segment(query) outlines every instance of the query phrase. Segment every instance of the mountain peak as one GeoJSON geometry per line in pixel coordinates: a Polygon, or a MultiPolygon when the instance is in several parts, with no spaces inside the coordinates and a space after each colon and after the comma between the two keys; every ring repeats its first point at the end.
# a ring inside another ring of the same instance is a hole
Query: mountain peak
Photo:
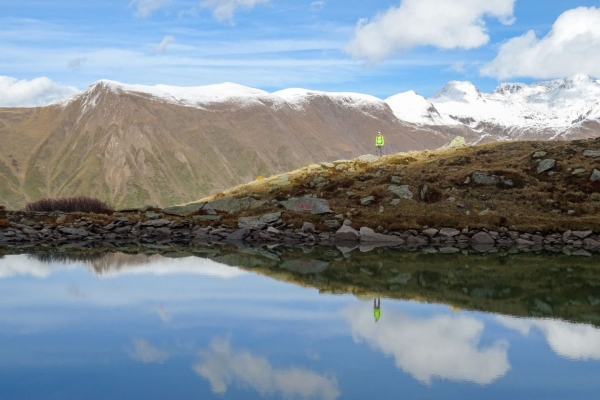
{"type": "Polygon", "coordinates": [[[429,100],[435,100],[436,102],[453,101],[457,101],[467,103],[475,102],[482,99],[481,94],[475,85],[468,81],[449,81],[442,90],[433,95],[429,100]]]}

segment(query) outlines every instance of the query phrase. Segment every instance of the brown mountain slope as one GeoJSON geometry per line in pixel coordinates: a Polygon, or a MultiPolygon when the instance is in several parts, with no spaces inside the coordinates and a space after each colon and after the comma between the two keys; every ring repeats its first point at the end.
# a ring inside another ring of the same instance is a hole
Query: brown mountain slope
{"type": "Polygon", "coordinates": [[[386,149],[391,152],[437,148],[448,142],[457,132],[440,132],[400,122],[387,106],[341,104],[326,96],[314,96],[301,113],[288,105],[274,105],[266,101],[249,104],[219,103],[203,108],[194,108],[170,103],[145,94],[119,90],[101,81],[78,97],[65,104],[31,109],[0,109],[0,204],[13,208],[21,207],[24,203],[44,197],[79,195],[95,196],[118,207],[155,203],[164,206],[191,201],[231,186],[252,180],[257,176],[288,171],[310,163],[352,157],[373,151],[374,133],[381,130],[386,133],[386,149]]]}

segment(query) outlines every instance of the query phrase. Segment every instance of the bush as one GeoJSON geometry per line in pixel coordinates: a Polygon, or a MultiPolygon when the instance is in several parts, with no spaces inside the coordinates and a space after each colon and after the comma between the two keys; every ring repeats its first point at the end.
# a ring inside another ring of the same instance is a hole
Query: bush
{"type": "Polygon", "coordinates": [[[0,229],[7,228],[10,226],[10,221],[7,219],[0,219],[0,229]]]}
{"type": "Polygon", "coordinates": [[[112,214],[114,211],[110,205],[100,200],[82,196],[80,197],[63,198],[53,199],[44,199],[31,203],[27,203],[25,210],[31,212],[52,212],[57,211],[69,213],[75,212],[104,214],[112,214]]]}

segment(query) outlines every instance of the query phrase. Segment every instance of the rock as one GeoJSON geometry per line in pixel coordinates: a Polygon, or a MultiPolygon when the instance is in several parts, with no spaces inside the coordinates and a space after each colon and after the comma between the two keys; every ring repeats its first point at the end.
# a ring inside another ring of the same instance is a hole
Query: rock
{"type": "Polygon", "coordinates": [[[335,237],[335,241],[340,242],[356,242],[360,241],[360,235],[358,231],[349,226],[344,225],[336,232],[335,237]]]}
{"type": "Polygon", "coordinates": [[[464,184],[470,184],[471,180],[471,177],[469,176],[467,176],[464,182],[464,184]]]}
{"type": "Polygon", "coordinates": [[[333,168],[336,166],[332,163],[326,162],[322,163],[320,165],[326,168],[333,168]]]}
{"type": "Polygon", "coordinates": [[[461,234],[461,233],[459,230],[450,228],[442,228],[439,232],[440,235],[443,236],[451,238],[457,236],[461,234]]]}
{"type": "Polygon", "coordinates": [[[351,221],[347,219],[345,219],[343,223],[344,226],[350,226],[352,225],[352,221],[351,221]]]}
{"type": "Polygon", "coordinates": [[[207,210],[211,210],[225,212],[232,214],[235,214],[244,211],[258,208],[268,203],[264,200],[257,200],[251,197],[238,198],[234,197],[227,198],[215,200],[206,204],[203,209],[207,210]]]}
{"type": "Polygon", "coordinates": [[[429,190],[428,185],[423,185],[423,186],[420,191],[420,197],[423,201],[427,199],[429,195],[429,190]]]}
{"type": "Polygon", "coordinates": [[[373,196],[368,196],[361,199],[361,205],[366,206],[371,204],[375,199],[375,197],[373,196]]]}
{"type": "Polygon", "coordinates": [[[429,228],[431,229],[424,230],[423,233],[431,238],[432,238],[437,235],[439,231],[437,229],[429,228]]]}
{"type": "Polygon", "coordinates": [[[590,304],[592,307],[596,307],[596,306],[600,305],[600,298],[595,296],[590,295],[589,297],[588,295],[588,300],[590,304]]]}
{"type": "Polygon", "coordinates": [[[515,244],[518,246],[534,246],[535,244],[535,242],[525,239],[519,238],[517,240],[516,238],[515,244]]]}
{"type": "Polygon", "coordinates": [[[484,210],[478,213],[479,216],[484,216],[488,214],[489,214],[490,210],[489,209],[485,209],[487,210],[484,210]]]}
{"type": "Polygon", "coordinates": [[[146,211],[145,214],[144,214],[147,219],[151,220],[155,219],[159,219],[160,217],[161,216],[157,213],[152,211],[146,211]]]}
{"type": "Polygon", "coordinates": [[[241,241],[245,239],[250,235],[251,231],[248,229],[243,228],[235,231],[227,236],[225,240],[228,241],[241,241]]]}
{"type": "Polygon", "coordinates": [[[337,165],[336,165],[335,169],[338,171],[342,171],[348,168],[347,164],[339,164],[337,165]]]}
{"type": "Polygon", "coordinates": [[[440,253],[445,254],[454,254],[460,252],[460,249],[456,247],[443,247],[439,249],[440,253]]]}
{"type": "Polygon", "coordinates": [[[197,203],[192,203],[181,206],[168,207],[162,210],[163,213],[170,215],[174,215],[184,217],[196,212],[202,209],[206,204],[206,202],[199,202],[197,203]]]}
{"type": "Polygon", "coordinates": [[[546,156],[547,154],[547,152],[543,151],[538,151],[534,153],[533,158],[542,158],[546,156]]]}
{"type": "Polygon", "coordinates": [[[400,273],[400,274],[387,280],[388,284],[400,284],[405,285],[409,282],[412,277],[413,276],[409,273],[400,273]]]}
{"type": "Polygon", "coordinates": [[[492,236],[485,232],[478,232],[478,233],[472,236],[470,240],[471,244],[495,244],[495,240],[492,237],[492,236]]]}
{"type": "Polygon", "coordinates": [[[276,235],[281,234],[281,231],[271,226],[267,228],[267,233],[271,234],[275,234],[276,235]]]}
{"type": "Polygon", "coordinates": [[[589,180],[593,182],[600,181],[600,171],[596,169],[594,169],[592,174],[589,180]]]}
{"type": "Polygon", "coordinates": [[[289,180],[289,175],[283,175],[281,176],[276,178],[270,181],[269,184],[271,186],[275,186],[282,187],[291,185],[291,183],[289,180]]]}
{"type": "Polygon", "coordinates": [[[562,236],[562,238],[563,242],[567,242],[571,236],[573,231],[569,230],[565,232],[564,232],[562,236]]]}
{"type": "Polygon", "coordinates": [[[355,173],[356,171],[356,169],[354,168],[349,168],[347,171],[347,173],[355,173]]]}
{"type": "MultiPolygon", "coordinates": [[[[304,222],[301,229],[305,232],[311,233],[315,232],[315,228],[316,229],[314,224],[309,222],[304,222]]],[[[337,222],[336,220],[335,222],[337,222]]]]}
{"type": "Polygon", "coordinates": [[[158,228],[166,226],[172,223],[171,222],[170,220],[162,219],[156,219],[158,220],[153,220],[147,221],[141,224],[141,226],[146,227],[151,227],[158,228]]]}
{"type": "Polygon", "coordinates": [[[584,173],[585,173],[586,170],[583,168],[577,168],[572,171],[572,175],[578,175],[584,173]]]}
{"type": "Polygon", "coordinates": [[[257,229],[262,229],[267,225],[276,223],[280,220],[282,213],[278,212],[279,213],[273,213],[267,214],[260,216],[256,216],[242,217],[238,219],[238,227],[244,229],[242,228],[257,229]]]}
{"type": "Polygon", "coordinates": [[[398,206],[401,202],[401,200],[399,199],[395,199],[391,200],[390,204],[393,206],[398,206]]]}
{"type": "Polygon", "coordinates": [[[360,272],[364,274],[369,276],[373,276],[374,272],[370,270],[365,268],[360,268],[360,272]]]}
{"type": "Polygon", "coordinates": [[[584,239],[592,235],[593,232],[590,230],[586,231],[574,231],[573,230],[572,235],[577,237],[581,239],[584,239]]]}
{"type": "Polygon", "coordinates": [[[326,226],[332,229],[338,229],[342,226],[339,221],[335,220],[325,220],[324,223],[326,226]]]}
{"type": "Polygon", "coordinates": [[[600,151],[592,150],[585,150],[583,153],[584,156],[587,157],[596,158],[600,157],[600,151]]]}
{"type": "Polygon", "coordinates": [[[456,200],[456,198],[454,197],[450,197],[446,200],[450,202],[450,203],[454,203],[456,200]]]}
{"type": "Polygon", "coordinates": [[[547,303],[541,300],[537,299],[534,300],[536,307],[538,310],[549,314],[553,312],[552,307],[547,303]]]}
{"type": "Polygon", "coordinates": [[[456,136],[450,143],[447,147],[450,148],[455,148],[466,147],[467,145],[464,137],[460,136],[456,136]]]}
{"type": "Polygon", "coordinates": [[[197,216],[193,216],[193,220],[198,221],[219,221],[223,218],[221,216],[215,215],[195,215],[197,216]]]}
{"type": "Polygon", "coordinates": [[[285,201],[278,203],[288,210],[299,212],[309,213],[318,215],[332,213],[331,209],[329,207],[329,202],[324,199],[315,198],[311,197],[305,197],[301,198],[295,198],[285,201]]]}
{"type": "Polygon", "coordinates": [[[82,229],[76,228],[59,227],[58,230],[59,231],[64,234],[71,235],[86,237],[90,235],[91,234],[87,231],[82,229]]]}
{"type": "Polygon", "coordinates": [[[548,171],[554,168],[557,162],[553,159],[543,159],[538,166],[537,171],[538,174],[548,171]]]}
{"type": "Polygon", "coordinates": [[[392,176],[391,179],[391,183],[394,184],[401,184],[402,182],[401,177],[397,176],[392,176]]]}
{"type": "Polygon", "coordinates": [[[572,252],[571,255],[574,256],[579,256],[590,257],[593,255],[591,254],[585,250],[581,249],[579,249],[577,250],[572,252]]]}
{"type": "Polygon", "coordinates": [[[590,238],[585,238],[583,241],[583,242],[586,247],[591,247],[595,248],[600,247],[600,242],[590,238]]]}
{"type": "Polygon", "coordinates": [[[408,185],[400,185],[402,186],[395,185],[391,185],[389,186],[388,186],[387,190],[392,193],[396,196],[403,199],[409,199],[409,200],[413,198],[413,194],[410,190],[408,185]]]}
{"type": "Polygon", "coordinates": [[[358,157],[357,160],[358,161],[362,163],[372,163],[378,161],[379,157],[376,156],[371,154],[367,154],[358,157]]]}
{"type": "Polygon", "coordinates": [[[312,260],[292,260],[286,261],[280,264],[279,267],[288,270],[302,274],[315,274],[320,273],[324,271],[329,267],[329,263],[324,261],[315,260],[311,259],[312,260]]]}
{"type": "Polygon", "coordinates": [[[499,176],[489,175],[487,173],[479,171],[476,171],[472,173],[472,178],[474,183],[481,185],[494,185],[498,184],[501,181],[499,176]]]}
{"type": "Polygon", "coordinates": [[[60,225],[65,223],[67,218],[66,215],[63,215],[59,216],[56,220],[56,224],[60,225]]]}
{"type": "Polygon", "coordinates": [[[318,177],[316,178],[310,182],[309,186],[312,188],[320,188],[328,184],[329,182],[329,181],[322,177],[318,177]]]}
{"type": "Polygon", "coordinates": [[[403,243],[403,240],[397,236],[393,235],[388,235],[376,233],[370,228],[362,227],[359,231],[361,244],[363,242],[368,242],[391,243],[395,243],[399,244],[403,243]]]}

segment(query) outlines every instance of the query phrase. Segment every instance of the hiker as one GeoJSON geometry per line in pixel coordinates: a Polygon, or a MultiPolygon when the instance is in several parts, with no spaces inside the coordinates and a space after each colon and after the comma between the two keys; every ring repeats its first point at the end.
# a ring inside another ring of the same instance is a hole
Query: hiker
{"type": "Polygon", "coordinates": [[[378,134],[376,138],[376,144],[378,156],[382,156],[383,154],[383,150],[384,142],[385,144],[384,138],[381,133],[382,132],[378,132],[378,134]]]}
{"type": "Polygon", "coordinates": [[[381,316],[380,302],[380,298],[376,298],[375,300],[374,298],[374,313],[375,323],[376,321],[377,323],[381,316]]]}

